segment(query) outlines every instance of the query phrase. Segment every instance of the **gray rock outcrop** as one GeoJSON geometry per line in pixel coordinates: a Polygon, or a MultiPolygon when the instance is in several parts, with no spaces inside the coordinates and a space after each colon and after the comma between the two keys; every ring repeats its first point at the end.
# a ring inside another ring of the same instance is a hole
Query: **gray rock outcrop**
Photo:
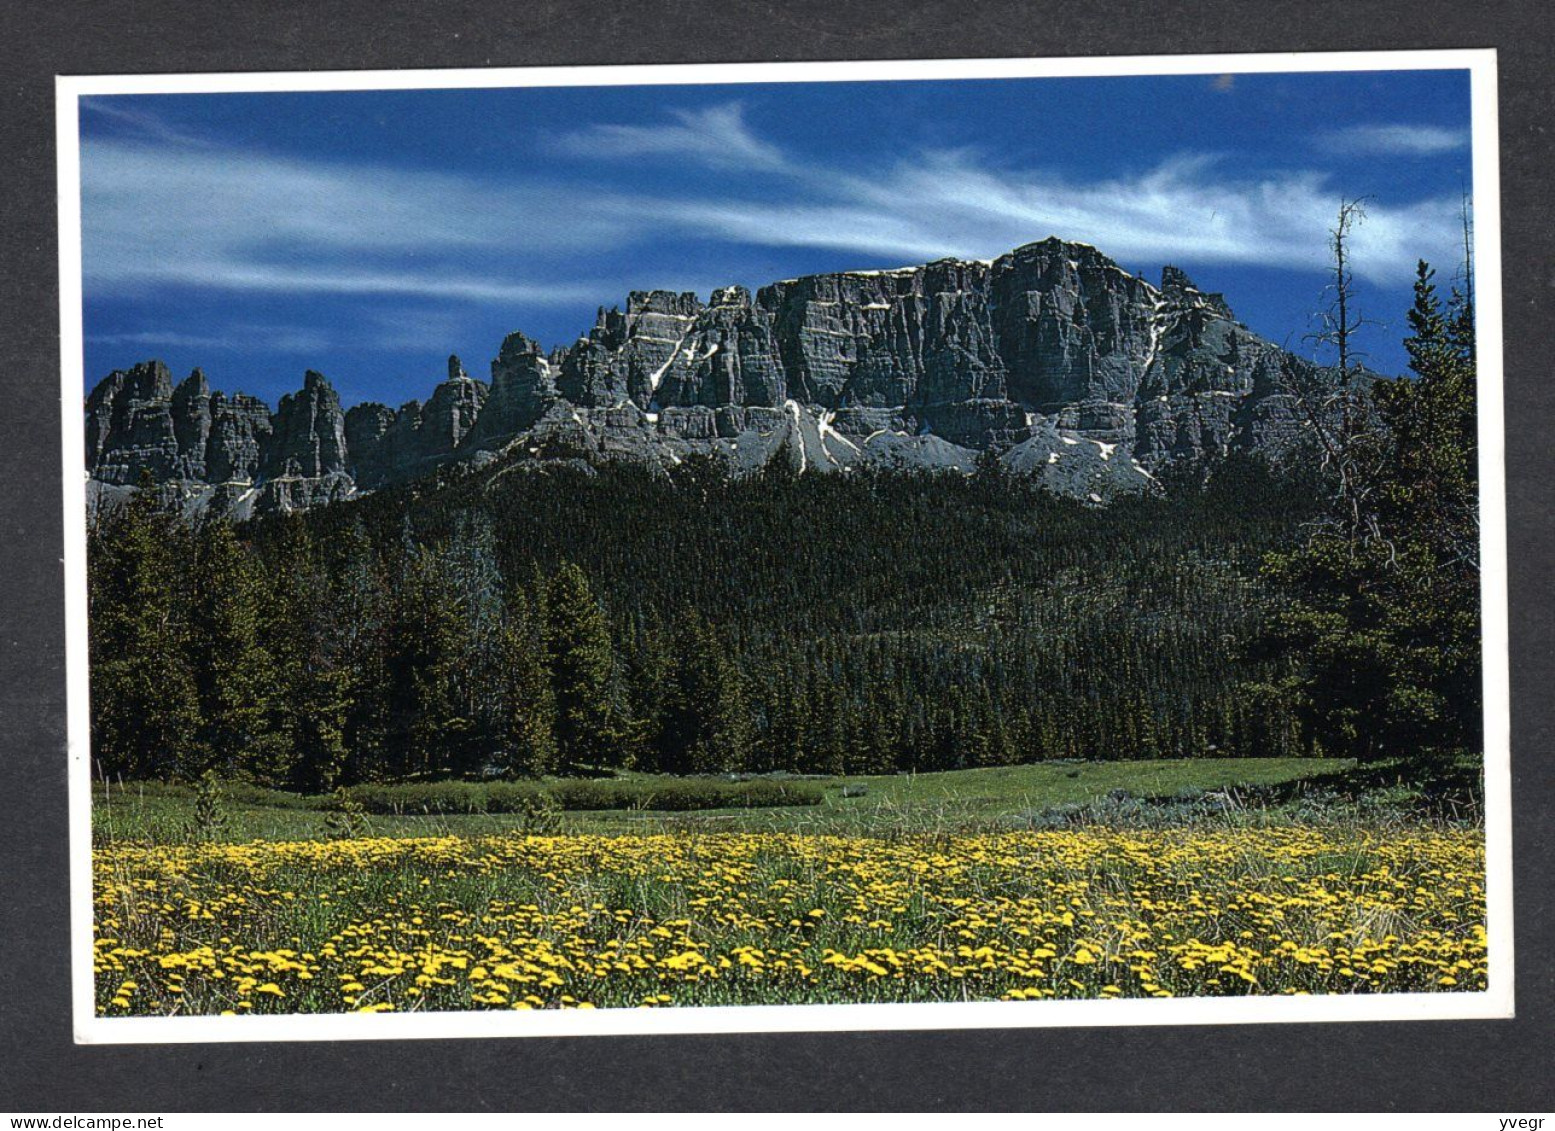
{"type": "Polygon", "coordinates": [[[867,466],[967,471],[988,451],[1008,470],[1085,499],[1156,489],[1156,471],[1238,450],[1284,459],[1302,435],[1286,378],[1322,378],[1314,366],[1246,330],[1219,294],[1202,292],[1177,267],[1164,268],[1159,286],[1126,271],[1093,247],[1049,238],[988,261],[945,260],[887,271],[834,272],[773,283],[755,293],[733,285],[708,296],[666,291],[632,291],[623,309],[602,307],[586,336],[549,352],[520,331],[508,335],[490,366],[490,384],[470,377],[456,356],[427,400],[394,408],[367,402],[344,412],[332,387],[315,371],[271,413],[255,398],[213,392],[198,369],[175,387],[166,366],[152,360],[105,376],[86,402],[87,465],[94,481],[132,486],[144,472],[202,498],[202,488],[228,484],[208,505],[234,509],[307,506],[406,480],[453,461],[625,461],[666,468],[698,455],[714,458],[738,475],[783,459],[800,471],[842,472],[867,466]]]}
{"type": "Polygon", "coordinates": [[[272,441],[262,449],[261,474],[268,478],[314,478],[347,472],[344,414],[335,391],[321,373],[309,370],[305,375],[302,391],[282,397],[273,421],[272,441]]]}

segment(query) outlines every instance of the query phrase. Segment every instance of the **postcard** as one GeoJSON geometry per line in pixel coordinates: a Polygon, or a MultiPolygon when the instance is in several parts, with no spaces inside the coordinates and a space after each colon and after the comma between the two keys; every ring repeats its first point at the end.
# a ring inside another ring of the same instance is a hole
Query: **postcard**
{"type": "Polygon", "coordinates": [[[1323,1021],[1511,1016],[1512,998],[1506,584],[1494,51],[78,77],[58,80],[64,404],[66,503],[75,1032],[82,1043],[1323,1021]]]}

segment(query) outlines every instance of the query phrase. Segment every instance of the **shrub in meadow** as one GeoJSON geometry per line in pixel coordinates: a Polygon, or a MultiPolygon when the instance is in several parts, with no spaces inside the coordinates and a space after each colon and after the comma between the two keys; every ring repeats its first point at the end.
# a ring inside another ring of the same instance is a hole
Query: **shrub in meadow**
{"type": "Polygon", "coordinates": [[[206,770],[196,785],[193,810],[185,829],[187,837],[191,840],[202,841],[218,839],[227,828],[228,822],[225,793],[220,782],[213,771],[206,770]]]}

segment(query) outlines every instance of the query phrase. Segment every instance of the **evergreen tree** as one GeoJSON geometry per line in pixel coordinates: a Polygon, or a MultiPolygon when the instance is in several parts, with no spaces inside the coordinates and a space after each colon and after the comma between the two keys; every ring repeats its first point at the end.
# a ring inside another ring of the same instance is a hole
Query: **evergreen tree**
{"type": "Polygon", "coordinates": [[[537,776],[553,771],[556,758],[556,704],[549,673],[546,669],[540,622],[523,593],[519,591],[510,596],[508,617],[503,631],[504,713],[498,744],[504,769],[513,774],[537,776]]]}
{"type": "Polygon", "coordinates": [[[253,561],[226,521],[208,520],[199,527],[192,570],[192,608],[189,641],[190,668],[196,685],[201,714],[198,742],[202,764],[228,778],[274,760],[276,739],[270,728],[277,677],[271,658],[261,642],[260,611],[264,604],[263,589],[253,561]]]}
{"type": "Polygon", "coordinates": [[[1480,681],[1474,373],[1470,331],[1451,329],[1463,312],[1443,313],[1427,263],[1419,263],[1409,321],[1413,335],[1405,342],[1416,377],[1374,386],[1383,455],[1364,522],[1321,527],[1297,550],[1269,557],[1266,576],[1291,598],[1273,619],[1263,647],[1298,659],[1284,677],[1260,688],[1268,698],[1293,710],[1309,741],[1326,752],[1368,758],[1475,749],[1480,741],[1480,681]]]}
{"type": "Polygon", "coordinates": [[[713,630],[694,610],[683,614],[675,635],[670,690],[662,709],[662,720],[656,744],[659,766],[669,773],[711,773],[744,770],[748,759],[748,717],[739,675],[727,659],[713,630]]]}
{"type": "Polygon", "coordinates": [[[402,639],[409,647],[409,654],[401,659],[408,667],[408,723],[405,734],[408,770],[413,775],[439,777],[456,775],[467,768],[468,750],[475,738],[476,724],[462,689],[465,634],[470,630],[465,609],[459,604],[445,559],[435,548],[418,547],[407,576],[402,607],[402,639]]]}
{"type": "Polygon", "coordinates": [[[349,673],[338,664],[338,635],[330,619],[329,584],[307,525],[298,516],[286,516],[265,564],[269,580],[260,640],[279,671],[275,692],[270,698],[270,741],[257,748],[247,767],[254,780],[268,786],[320,793],[332,788],[346,762],[346,718],[349,706],[349,673]]]}
{"type": "Polygon", "coordinates": [[[338,553],[333,579],[333,603],[340,668],[346,674],[348,707],[345,719],[346,761],[341,773],[342,782],[378,781],[389,773],[389,749],[390,687],[386,665],[389,634],[389,586],[376,549],[363,523],[357,518],[329,540],[338,553]]]}
{"type": "Polygon", "coordinates": [[[137,492],[118,512],[98,520],[91,533],[89,560],[89,617],[92,745],[100,772],[131,777],[192,778],[202,769],[199,697],[188,663],[189,625],[179,562],[184,559],[186,535],[178,520],[159,508],[149,475],[143,475],[137,492]]]}
{"type": "Polygon", "coordinates": [[[667,633],[651,610],[644,610],[634,618],[621,648],[622,660],[619,673],[625,685],[625,723],[617,728],[625,764],[642,772],[663,772],[660,760],[660,738],[672,692],[673,659],[667,633]]]}
{"type": "Polygon", "coordinates": [[[447,681],[453,702],[452,717],[463,722],[456,739],[451,731],[447,759],[453,774],[466,776],[482,772],[497,750],[498,736],[509,719],[503,676],[510,657],[507,643],[508,619],[504,598],[504,580],[497,564],[494,529],[484,512],[463,515],[450,542],[439,550],[437,567],[453,638],[448,649],[447,681]]]}
{"type": "Polygon", "coordinates": [[[613,663],[613,649],[606,619],[583,571],[569,562],[556,571],[547,588],[543,641],[556,709],[555,731],[560,765],[569,772],[588,767],[610,766],[619,762],[619,745],[613,732],[608,707],[613,663]]]}
{"type": "Polygon", "coordinates": [[[805,765],[805,749],[807,741],[806,722],[807,716],[802,697],[795,683],[793,668],[786,665],[773,665],[765,683],[768,689],[766,714],[767,724],[758,758],[759,768],[764,771],[801,772],[805,765]]]}
{"type": "Polygon", "coordinates": [[[1481,682],[1476,382],[1472,302],[1465,291],[1455,292],[1448,310],[1441,310],[1427,263],[1418,266],[1414,304],[1409,319],[1413,336],[1406,341],[1417,380],[1395,383],[1379,390],[1380,411],[1393,439],[1393,454],[1379,503],[1385,583],[1378,587],[1379,600],[1387,607],[1399,673],[1390,695],[1395,711],[1407,717],[1423,745],[1473,748],[1480,740],[1481,682]]]}

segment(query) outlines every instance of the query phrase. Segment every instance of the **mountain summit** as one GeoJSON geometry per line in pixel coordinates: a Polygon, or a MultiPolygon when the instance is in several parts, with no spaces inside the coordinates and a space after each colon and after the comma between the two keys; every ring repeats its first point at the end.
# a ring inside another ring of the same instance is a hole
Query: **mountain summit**
{"type": "Polygon", "coordinates": [[[504,339],[486,382],[469,377],[457,356],[427,400],[392,408],[368,402],[343,411],[331,384],[315,371],[273,411],[253,397],[212,392],[200,369],[175,386],[166,365],[154,360],[104,377],[86,401],[87,470],[101,492],[132,486],[145,471],[194,510],[214,508],[235,516],[316,505],[420,476],[451,461],[627,461],[664,468],[696,455],[711,456],[739,475],[783,459],[799,472],[843,472],[865,466],[971,471],[984,451],[1057,491],[1099,501],[1117,493],[1154,489],[1154,471],[1235,450],[1282,457],[1301,431],[1283,374],[1313,375],[1316,367],[1246,330],[1220,295],[1202,292],[1178,268],[1165,267],[1158,286],[1129,273],[1091,246],[1049,238],[988,261],[943,260],[902,269],[827,273],[776,282],[751,295],[743,286],[715,290],[706,302],[692,292],[632,291],[622,309],[602,309],[587,335],[548,352],[519,331],[504,339]]]}

